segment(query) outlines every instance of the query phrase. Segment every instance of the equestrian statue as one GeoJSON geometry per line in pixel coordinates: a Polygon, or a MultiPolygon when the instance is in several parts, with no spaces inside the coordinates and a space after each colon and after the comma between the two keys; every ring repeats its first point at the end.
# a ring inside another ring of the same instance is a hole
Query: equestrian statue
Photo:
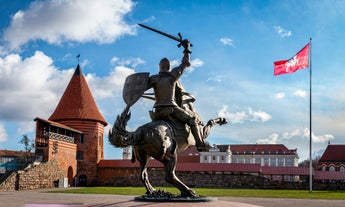
{"type": "Polygon", "coordinates": [[[123,112],[118,116],[112,128],[109,132],[109,140],[112,145],[116,147],[125,147],[132,146],[132,162],[139,161],[140,165],[140,178],[146,188],[146,195],[152,195],[156,193],[156,189],[152,187],[149,181],[147,170],[149,160],[153,157],[164,165],[166,175],[165,180],[173,185],[181,191],[181,197],[197,197],[196,193],[175,176],[175,169],[177,161],[177,154],[185,150],[190,146],[195,145],[198,151],[206,151],[210,148],[210,144],[205,140],[208,136],[212,127],[216,124],[222,125],[227,123],[227,119],[221,118],[211,119],[205,125],[198,114],[195,110],[193,104],[195,98],[190,94],[185,91],[179,79],[190,65],[191,44],[188,39],[183,39],[180,33],[178,34],[179,38],[173,36],[144,25],[140,24],[139,25],[173,39],[179,42],[179,47],[183,45],[183,57],[180,65],[170,70],[170,62],[167,58],[163,58],[159,64],[159,73],[151,76],[147,73],[136,73],[127,77],[124,85],[123,94],[123,99],[127,105],[123,112]],[[126,131],[127,123],[131,117],[130,108],[140,97],[148,98],[155,101],[152,111],[149,112],[152,121],[141,126],[133,132],[126,131]],[[146,93],[144,92],[152,88],[155,93],[146,93]]]}

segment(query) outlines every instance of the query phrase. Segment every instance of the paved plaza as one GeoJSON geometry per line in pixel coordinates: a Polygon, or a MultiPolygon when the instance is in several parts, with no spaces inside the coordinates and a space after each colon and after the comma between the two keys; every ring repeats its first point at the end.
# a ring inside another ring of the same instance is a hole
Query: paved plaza
{"type": "Polygon", "coordinates": [[[297,199],[280,199],[258,198],[249,198],[227,197],[218,197],[216,201],[209,202],[185,203],[171,203],[167,202],[159,203],[134,201],[134,196],[109,195],[97,194],[75,194],[53,193],[47,193],[43,191],[17,191],[13,192],[0,192],[0,206],[9,207],[152,207],[216,207],[220,206],[225,207],[283,207],[345,207],[345,200],[319,200],[297,199]]]}

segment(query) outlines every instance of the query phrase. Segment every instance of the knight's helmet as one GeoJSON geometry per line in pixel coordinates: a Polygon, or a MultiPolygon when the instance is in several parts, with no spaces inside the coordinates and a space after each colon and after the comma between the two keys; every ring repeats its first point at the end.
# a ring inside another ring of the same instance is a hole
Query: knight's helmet
{"type": "Polygon", "coordinates": [[[159,65],[160,71],[158,72],[168,72],[170,69],[170,61],[166,58],[164,58],[160,61],[159,65]]]}

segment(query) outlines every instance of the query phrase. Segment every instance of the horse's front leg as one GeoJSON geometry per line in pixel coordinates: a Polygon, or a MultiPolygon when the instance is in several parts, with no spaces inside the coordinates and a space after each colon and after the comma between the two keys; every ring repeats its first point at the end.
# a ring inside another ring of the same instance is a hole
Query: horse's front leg
{"type": "Polygon", "coordinates": [[[219,118],[209,120],[205,126],[204,126],[202,130],[203,132],[203,138],[206,139],[210,133],[212,127],[216,124],[223,125],[223,124],[227,124],[229,122],[224,118],[219,117],[219,118]]]}

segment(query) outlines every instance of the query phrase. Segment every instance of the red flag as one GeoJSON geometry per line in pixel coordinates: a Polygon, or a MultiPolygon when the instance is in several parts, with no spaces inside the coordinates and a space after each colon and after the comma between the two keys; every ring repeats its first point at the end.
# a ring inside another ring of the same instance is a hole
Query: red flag
{"type": "Polygon", "coordinates": [[[309,55],[308,55],[310,43],[308,43],[305,47],[300,50],[295,56],[288,60],[282,60],[274,62],[274,74],[275,76],[278,75],[291,73],[296,71],[300,69],[308,68],[308,59],[309,55]]]}

